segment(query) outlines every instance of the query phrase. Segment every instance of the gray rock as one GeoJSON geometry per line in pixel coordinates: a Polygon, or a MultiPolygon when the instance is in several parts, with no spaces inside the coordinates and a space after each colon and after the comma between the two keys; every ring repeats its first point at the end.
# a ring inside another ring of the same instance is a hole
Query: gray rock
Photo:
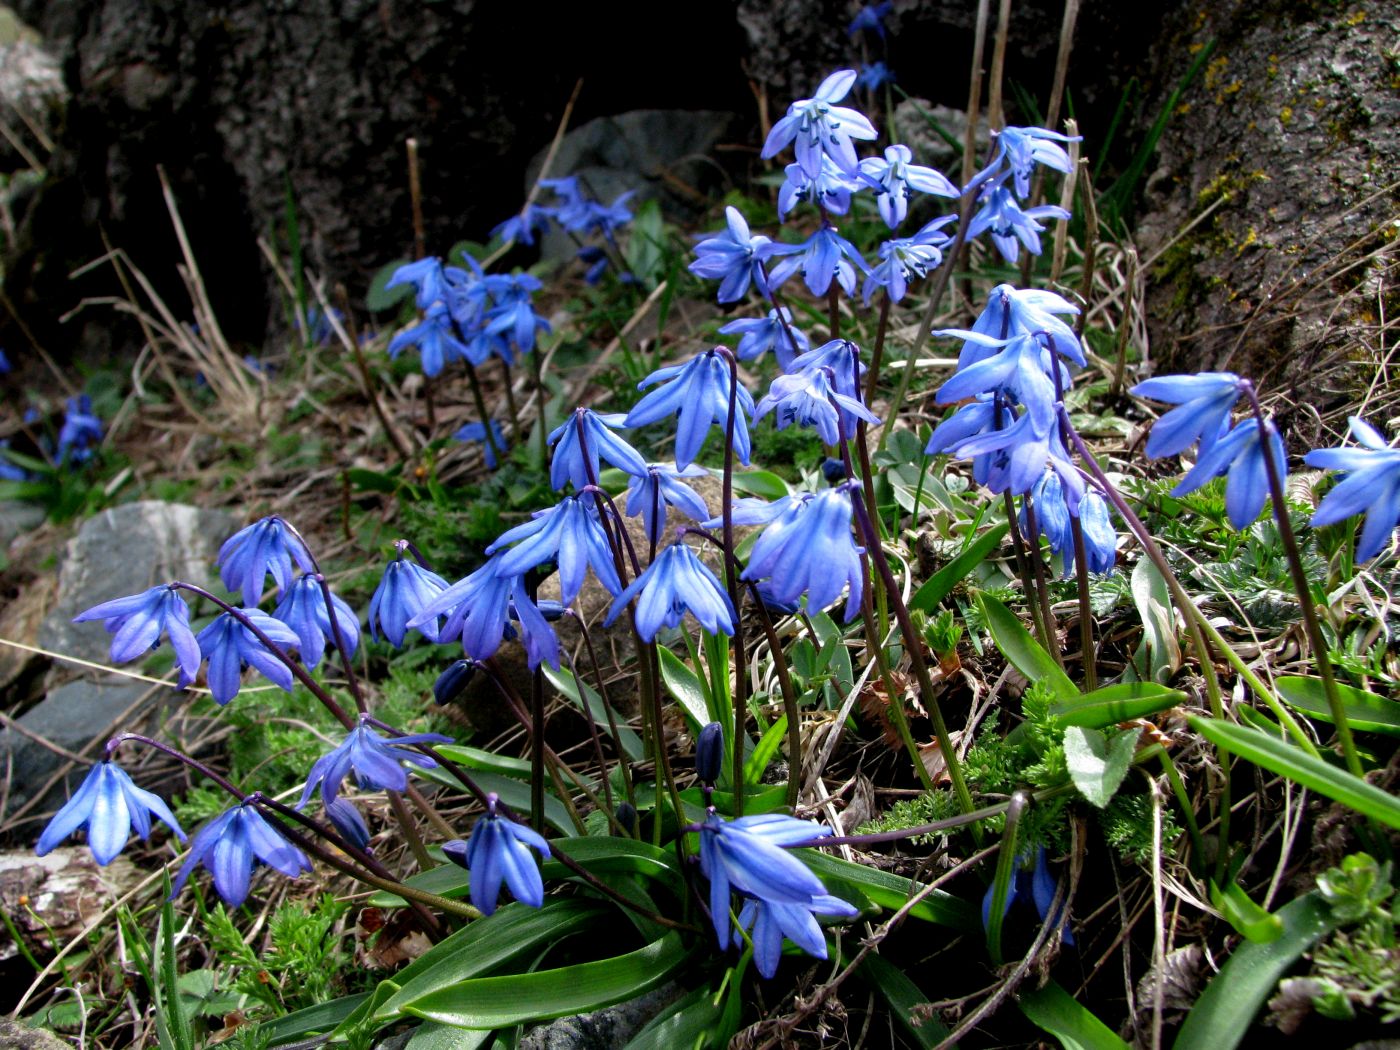
{"type": "MultiPolygon", "coordinates": [[[[967,115],[965,110],[934,104],[924,99],[909,98],[899,102],[894,111],[895,138],[910,147],[917,162],[940,170],[956,183],[961,181],[957,152],[935,128],[935,124],[958,142],[963,142],[967,127],[967,115]]],[[[976,149],[979,162],[986,156],[990,141],[990,130],[986,119],[983,115],[979,120],[976,138],[976,149]]]]}
{"type": "Polygon", "coordinates": [[[1340,9],[1324,4],[1237,1],[1200,7],[1201,21],[1183,11],[1165,87],[1181,76],[1202,41],[1216,41],[1210,61],[1181,98],[1159,146],[1159,167],[1147,184],[1147,209],[1136,230],[1141,254],[1156,260],[1146,282],[1152,358],[1157,371],[1229,370],[1247,374],[1306,409],[1283,421],[1293,447],[1309,447],[1319,435],[1305,425],[1330,415],[1336,424],[1374,377],[1381,345],[1374,314],[1385,287],[1386,256],[1368,256],[1392,237],[1397,195],[1386,188],[1400,168],[1400,98],[1386,54],[1394,42],[1394,5],[1384,0],[1363,0],[1340,9]]]}
{"type": "Polygon", "coordinates": [[[104,661],[108,655],[110,638],[99,623],[72,624],[73,616],[109,599],[135,594],[176,578],[207,586],[216,580],[213,564],[220,544],[240,526],[239,519],[225,512],[156,501],[144,501],[115,507],[84,522],[74,539],[69,542],[60,573],[59,594],[40,630],[40,644],[47,649],[93,661],[104,661]]]}
{"type": "Polygon", "coordinates": [[[625,1044],[666,1006],[677,998],[681,991],[675,983],[668,983],[635,999],[590,1013],[562,1018],[527,1032],[519,1044],[520,1050],[612,1050],[625,1044]]]}
{"type": "Polygon", "coordinates": [[[34,1028],[20,1022],[8,1019],[0,1019],[0,1050],[71,1050],[71,1046],[47,1029],[34,1028]]]}
{"type": "Polygon", "coordinates": [[[0,550],[7,549],[13,540],[43,523],[46,518],[46,514],[43,508],[35,504],[13,501],[0,501],[0,550]]]}
{"type": "MultiPolygon", "coordinates": [[[[703,203],[721,171],[710,155],[717,143],[723,140],[736,122],[735,114],[712,111],[663,110],[636,110],[613,116],[596,118],[564,136],[550,169],[553,177],[577,175],[590,194],[606,204],[625,191],[634,191],[631,208],[648,199],[659,199],[669,214],[689,217],[697,202],[703,203]]],[[[544,240],[543,252],[548,258],[572,257],[577,247],[567,235],[553,229],[544,240]]],[[[533,185],[548,150],[542,150],[532,161],[527,174],[526,189],[533,185]]]]}

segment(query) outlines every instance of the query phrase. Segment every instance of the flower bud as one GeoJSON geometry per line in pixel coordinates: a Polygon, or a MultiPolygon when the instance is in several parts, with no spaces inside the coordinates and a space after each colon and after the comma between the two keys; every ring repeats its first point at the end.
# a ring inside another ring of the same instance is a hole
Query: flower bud
{"type": "Polygon", "coordinates": [[[635,835],[638,821],[638,811],[631,803],[624,801],[617,805],[614,816],[618,825],[629,833],[635,835]]]}
{"type": "Polygon", "coordinates": [[[697,774],[702,782],[713,784],[717,779],[723,766],[724,748],[723,728],[719,722],[711,722],[702,729],[697,741],[695,763],[697,774]]]}
{"type": "Polygon", "coordinates": [[[477,663],[469,658],[456,661],[440,674],[434,683],[432,688],[435,704],[444,705],[455,699],[463,693],[473,678],[477,667],[477,663]]]}

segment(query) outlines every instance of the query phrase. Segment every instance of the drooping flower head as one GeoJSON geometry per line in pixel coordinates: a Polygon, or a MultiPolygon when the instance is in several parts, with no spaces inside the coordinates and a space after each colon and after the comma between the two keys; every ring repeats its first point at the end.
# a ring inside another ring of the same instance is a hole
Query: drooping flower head
{"type": "Polygon", "coordinates": [[[774,353],[782,370],[787,372],[794,357],[811,349],[808,337],[793,324],[791,310],[784,308],[770,310],[766,318],[740,318],[727,323],[718,330],[722,334],[739,334],[741,337],[734,355],[740,360],[755,360],[771,349],[774,353]]]}
{"type": "Polygon", "coordinates": [[[447,364],[454,360],[471,360],[472,352],[459,338],[447,305],[441,301],[433,303],[419,322],[400,332],[391,339],[386,352],[395,359],[404,348],[413,347],[418,348],[423,373],[431,378],[439,375],[447,364]]]}
{"type": "MultiPolygon", "coordinates": [[[[1056,895],[1056,880],[1049,870],[1044,845],[1037,848],[1033,867],[1028,854],[1018,857],[1015,875],[1010,884],[1004,904],[1003,917],[1017,899],[1033,906],[1042,922],[1050,922],[1050,911],[1056,895]]],[[[1072,946],[1075,942],[1070,926],[1067,899],[1062,904],[1056,917],[1063,943],[1072,946]]],[[[982,903],[982,920],[985,929],[989,924],[995,889],[994,885],[988,887],[982,903]]]]}
{"type": "Polygon", "coordinates": [[[1042,253],[1041,235],[1046,229],[1038,220],[1048,218],[1066,220],[1072,217],[1067,210],[1056,205],[1040,205],[1027,209],[1022,209],[1017,199],[1005,184],[1009,172],[989,183],[981,190],[979,198],[981,206],[969,222],[967,235],[970,240],[988,231],[994,244],[1007,264],[1016,265],[1021,247],[1034,256],[1042,253]]]}
{"type": "Polygon", "coordinates": [[[217,561],[223,583],[231,591],[241,591],[244,603],[250,606],[257,605],[263,594],[266,574],[271,573],[276,581],[279,596],[283,595],[291,584],[293,562],[305,572],[316,572],[315,561],[299,534],[279,517],[271,516],[262,519],[238,531],[221,545],[217,561]]]}
{"type": "Polygon", "coordinates": [[[173,587],[161,585],[139,594],[104,602],[81,613],[73,619],[74,623],[102,620],[107,631],[113,635],[110,652],[113,663],[126,663],[157,647],[163,634],[168,634],[176,655],[176,661],[185,680],[193,680],[197,675],[201,660],[199,646],[189,625],[189,608],[180,593],[173,587]]]}
{"type": "MultiPolygon", "coordinates": [[[[328,644],[336,644],[336,634],[327,610],[321,583],[316,575],[307,573],[299,577],[274,611],[273,616],[296,632],[301,657],[308,667],[314,668],[319,662],[328,644]]],[[[360,635],[358,617],[344,600],[331,593],[331,603],[347,656],[352,655],[358,647],[360,635]]]]}
{"type": "Polygon", "coordinates": [[[1350,433],[1360,446],[1315,450],[1303,457],[1309,466],[1340,472],[1345,476],[1323,499],[1312,519],[1313,527],[1335,524],[1358,514],[1365,513],[1365,523],[1356,546],[1356,561],[1366,561],[1374,557],[1387,545],[1396,526],[1400,524],[1400,449],[1386,443],[1381,433],[1357,415],[1349,418],[1350,433]]]}
{"type": "Polygon", "coordinates": [[[1178,454],[1199,441],[1201,455],[1208,453],[1216,441],[1228,430],[1231,411],[1243,391],[1239,375],[1222,372],[1205,372],[1197,374],[1162,376],[1149,379],[1135,385],[1130,392],[1136,396],[1179,405],[1159,418],[1153,426],[1144,453],[1153,459],[1178,454]]]}
{"type": "Polygon", "coordinates": [[[897,78],[895,74],[884,61],[878,61],[862,66],[856,80],[856,86],[867,91],[875,91],[888,84],[897,84],[897,78]]]}
{"type": "Polygon", "coordinates": [[[626,416],[622,414],[599,414],[587,408],[578,408],[562,424],[550,433],[548,442],[555,447],[550,472],[551,487],[560,491],[570,482],[577,491],[597,482],[601,459],[635,477],[646,473],[646,462],[638,452],[611,429],[625,425],[626,416]]]}
{"type": "Polygon", "coordinates": [[[790,164],[785,169],[785,180],[778,194],[778,215],[780,223],[800,202],[808,202],[831,214],[844,215],[849,211],[852,194],[863,188],[864,184],[840,168],[831,158],[823,156],[819,173],[814,176],[807,173],[800,164],[790,164]]]}
{"type": "Polygon", "coordinates": [[[877,3],[864,5],[852,19],[848,26],[848,35],[854,36],[863,31],[872,32],[884,39],[886,31],[884,21],[889,15],[893,7],[892,0],[882,0],[877,3]]]}
{"type": "Polygon", "coordinates": [[[521,212],[499,224],[491,230],[491,236],[500,238],[504,241],[534,246],[537,235],[547,231],[550,223],[557,214],[555,209],[529,203],[522,208],[521,212]]]}
{"type": "Polygon", "coordinates": [[[549,322],[534,311],[532,303],[532,295],[542,288],[541,281],[528,274],[516,274],[509,277],[496,306],[485,313],[485,332],[489,335],[505,336],[518,353],[528,353],[534,350],[537,335],[540,331],[547,333],[552,330],[549,322]]]}
{"type": "Polygon", "coordinates": [[[669,508],[674,508],[698,522],[709,517],[708,509],[703,498],[682,479],[708,476],[708,471],[694,464],[680,471],[663,464],[649,464],[644,475],[635,475],[630,478],[625,512],[630,516],[642,515],[646,536],[652,544],[659,543],[665,528],[669,508]]]}
{"type": "Polygon", "coordinates": [[[781,287],[791,275],[800,271],[807,287],[816,297],[826,295],[834,278],[849,296],[855,295],[856,269],[868,274],[869,268],[859,251],[832,226],[825,224],[800,245],[783,245],[780,250],[785,257],[773,267],[770,279],[773,288],[781,287]]]}
{"type": "Polygon", "coordinates": [[[447,281],[441,259],[434,257],[425,258],[400,266],[385,285],[387,290],[406,284],[414,286],[416,304],[420,310],[426,310],[432,305],[447,298],[447,281]]]}
{"type": "Polygon", "coordinates": [[[1071,137],[1038,127],[1007,126],[995,132],[997,147],[992,163],[993,168],[1005,161],[1013,178],[1016,195],[1024,199],[1030,191],[1030,175],[1035,164],[1040,164],[1062,173],[1070,172],[1070,159],[1068,154],[1058,143],[1081,141],[1082,137],[1071,137]]]}
{"type": "MultiPolygon", "coordinates": [[[[593,493],[565,496],[555,507],[536,513],[531,521],[508,530],[485,549],[489,556],[515,543],[495,564],[496,575],[503,577],[517,577],[542,564],[553,562],[558,566],[562,600],[565,605],[572,604],[582,587],[587,571],[591,567],[601,584],[614,596],[622,589],[608,541],[599,517],[601,505],[593,493]]],[[[482,660],[486,657],[469,651],[469,655],[482,660]]],[[[436,605],[445,600],[445,593],[436,605]]]]}
{"type": "Polygon", "coordinates": [[[230,907],[239,907],[248,897],[254,865],[261,862],[292,878],[310,871],[312,866],[302,851],[290,842],[263,817],[254,804],[249,802],[234,806],[202,828],[196,835],[186,860],[172,885],[172,897],[178,894],[190,876],[201,864],[209,869],[218,895],[230,907]]]}
{"type": "MultiPolygon", "coordinates": [[[[657,422],[672,415],[677,415],[675,454],[677,469],[684,469],[693,462],[707,439],[711,425],[717,423],[722,429],[727,425],[731,388],[731,376],[727,349],[720,347],[699,354],[688,363],[658,369],[639,384],[640,389],[661,384],[642,398],[626,416],[626,427],[638,427],[657,422]]],[[[741,384],[733,391],[736,401],[732,449],[742,464],[749,464],[750,444],[747,423],[754,410],[753,398],[741,384]]]]}
{"type": "MultiPolygon", "coordinates": [[[[448,586],[446,581],[414,560],[403,557],[409,543],[400,539],[395,545],[398,554],[388,565],[371,598],[368,616],[368,626],[373,636],[386,638],[396,647],[402,645],[411,620],[424,610],[427,604],[443,592],[448,586]]],[[[439,617],[432,617],[417,628],[429,641],[438,641],[439,617]]]]}
{"type": "MultiPolygon", "coordinates": [[[[239,694],[243,669],[251,665],[277,686],[291,692],[293,676],[289,667],[265,647],[261,641],[231,613],[224,612],[200,631],[196,639],[203,657],[208,660],[208,683],[211,694],[221,706],[239,694]]],[[[282,622],[255,608],[248,607],[239,611],[276,645],[286,651],[299,645],[298,635],[282,622]]],[[[189,684],[182,678],[182,685],[189,684]]]]}
{"type": "Polygon", "coordinates": [[[498,796],[491,792],[487,797],[488,811],[476,820],[469,841],[451,840],[443,845],[443,850],[450,860],[469,870],[471,901],[485,915],[491,915],[497,907],[502,883],[506,885],[518,901],[535,908],[541,907],[544,899],[543,882],[535,859],[530,852],[531,847],[543,857],[552,856],[546,840],[534,830],[507,818],[498,812],[498,796]]]}
{"type": "Polygon", "coordinates": [[[501,427],[497,420],[491,419],[488,424],[481,421],[475,421],[465,424],[452,434],[453,439],[465,442],[480,442],[485,464],[488,470],[495,470],[498,465],[498,453],[507,452],[509,447],[501,427]]]}
{"type": "Polygon", "coordinates": [[[486,660],[499,649],[511,619],[518,620],[530,667],[534,670],[542,662],[558,668],[559,660],[558,640],[553,629],[529,595],[520,573],[502,574],[499,569],[506,554],[498,553],[472,574],[448,587],[429,601],[405,625],[420,630],[441,620],[435,640],[444,643],[460,638],[464,652],[474,660],[486,660]]]}
{"type": "MultiPolygon", "coordinates": [[[[1211,446],[1172,491],[1174,497],[1194,491],[1217,476],[1228,474],[1225,497],[1227,517],[1236,529],[1244,529],[1256,519],[1270,493],[1270,489],[1264,456],[1264,437],[1256,419],[1250,418],[1240,423],[1211,446]]],[[[1272,422],[1267,422],[1267,441],[1282,484],[1286,479],[1286,451],[1282,437],[1272,422]]],[[[1278,508],[1278,513],[1286,513],[1286,508],[1278,508]]]]}
{"type": "Polygon", "coordinates": [[[353,772],[361,788],[402,792],[409,786],[404,762],[422,768],[435,768],[437,763],[429,756],[413,749],[414,744],[452,744],[452,738],[436,733],[407,734],[387,737],[373,730],[363,720],[349,732],[342,743],[316,761],[310,771],[298,807],[304,807],[319,788],[324,803],[331,804],[338,795],[342,781],[353,772]]]}
{"type": "Polygon", "coordinates": [[[103,436],[103,427],[101,419],[93,413],[91,398],[85,394],[67,399],[64,418],[58,435],[57,458],[60,463],[67,461],[82,463],[90,459],[103,436]]]}
{"type": "Polygon", "coordinates": [[[912,163],[912,152],[907,145],[895,144],[886,148],[883,157],[866,158],[859,162],[860,177],[877,193],[877,204],[881,215],[891,230],[896,229],[907,215],[909,198],[911,191],[934,195],[956,200],[962,191],[936,169],[912,163]]]}
{"type": "Polygon", "coordinates": [[[956,216],[946,216],[930,222],[911,238],[893,239],[883,242],[878,250],[881,261],[869,271],[863,284],[862,295],[867,306],[877,288],[884,288],[891,302],[900,302],[906,294],[910,280],[925,278],[930,270],[936,269],[943,262],[943,249],[951,240],[940,228],[955,220],[956,216]]]}
{"type": "MultiPolygon", "coordinates": [[[[773,978],[782,955],[782,944],[785,937],[811,956],[824,961],[828,956],[826,939],[816,919],[817,915],[841,918],[853,918],[859,914],[859,910],[840,898],[827,894],[820,894],[801,904],[754,898],[746,899],[736,921],[739,928],[751,931],[755,966],[764,978],[773,978]]],[[[737,946],[741,936],[736,929],[733,935],[737,946]]]]}
{"type": "Polygon", "coordinates": [[[122,851],[133,827],[144,841],[150,838],[152,813],[168,825],[182,843],[186,836],[166,803],[158,796],[136,786],[127,773],[110,760],[104,760],[93,767],[77,791],[49,822],[36,845],[36,855],[43,857],[80,828],[87,827],[89,846],[97,863],[103,866],[109,863],[122,851]]]}
{"type": "Polygon", "coordinates": [[[864,550],[855,543],[852,532],[852,506],[849,488],[845,484],[792,500],[758,537],[741,578],[747,581],[767,580],[769,593],[782,604],[795,604],[805,592],[809,609],[815,611],[831,605],[849,586],[845,621],[852,620],[860,608],[864,583],[860,555],[864,550]]]}
{"type": "MultiPolygon", "coordinates": [[[[1063,576],[1070,577],[1076,564],[1071,519],[1079,518],[1084,540],[1086,562],[1089,573],[1104,575],[1113,572],[1116,556],[1116,537],[1105,502],[1096,490],[1087,488],[1081,484],[1066,484],[1059,470],[1048,468],[1030,491],[1039,534],[1048,539],[1052,555],[1062,557],[1063,576]]],[[[1020,526],[1027,535],[1031,535],[1028,507],[1023,503],[1020,515],[1020,526]]]]}
{"type": "Polygon", "coordinates": [[[683,541],[678,541],[659,553],[645,571],[617,596],[604,623],[610,626],[633,598],[638,598],[634,619],[638,635],[645,642],[651,642],[662,628],[678,627],[685,612],[689,612],[707,633],[733,635],[735,611],[727,593],[714,574],[683,541]]]}
{"type": "Polygon", "coordinates": [[[796,373],[781,375],[774,380],[768,394],[756,404],[755,422],[772,411],[777,428],[781,430],[795,423],[800,426],[814,428],[826,446],[835,446],[842,440],[855,439],[857,420],[878,426],[880,420],[858,400],[841,394],[832,386],[832,370],[820,367],[810,367],[796,373]]]}
{"type": "Polygon", "coordinates": [[[783,117],[770,129],[761,154],[763,160],[773,157],[790,144],[795,144],[796,160],[811,177],[820,175],[822,155],[829,156],[841,170],[854,175],[858,166],[853,140],[874,140],[878,134],[866,117],[857,110],[836,105],[848,94],[857,77],[855,70],[845,69],[833,73],[824,80],[812,98],[795,101],[783,117]]]}
{"type": "Polygon", "coordinates": [[[763,264],[779,249],[767,236],[751,234],[746,220],[736,208],[729,206],[726,210],[726,229],[700,239],[695,248],[696,259],[689,264],[688,271],[704,279],[719,280],[718,301],[724,303],[737,301],[745,295],[752,281],[764,295],[768,294],[769,286],[763,264]]]}

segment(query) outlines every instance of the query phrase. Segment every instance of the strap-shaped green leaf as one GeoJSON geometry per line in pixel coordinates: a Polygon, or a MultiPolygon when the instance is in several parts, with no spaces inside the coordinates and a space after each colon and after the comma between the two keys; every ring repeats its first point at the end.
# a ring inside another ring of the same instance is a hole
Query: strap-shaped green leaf
{"type": "Polygon", "coordinates": [[[671,933],[633,952],[612,958],[531,973],[472,979],[430,993],[404,1006],[404,1012],[443,1023],[470,1029],[493,1029],[528,1021],[569,1015],[597,1009],[641,994],[664,982],[690,958],[678,934],[671,933]]]}
{"type": "Polygon", "coordinates": [[[1176,706],[1186,699],[1186,693],[1153,683],[1135,682],[1106,686],[1072,700],[1063,701],[1052,705],[1051,714],[1062,727],[1076,726],[1095,729],[1101,729],[1161,712],[1176,706]]]}
{"type": "MultiPolygon", "coordinates": [[[[1367,691],[1352,687],[1339,682],[1336,686],[1345,718],[1352,729],[1400,737],[1400,703],[1367,691]]],[[[1318,720],[1332,722],[1332,714],[1321,679],[1301,676],[1278,677],[1275,684],[1282,699],[1292,708],[1318,720]]]]}
{"type": "Polygon", "coordinates": [[[1261,767],[1283,776],[1347,806],[1359,813],[1395,828],[1400,828],[1400,800],[1346,771],[1305,753],[1295,746],[1259,730],[1197,716],[1189,716],[1188,721],[1193,728],[1212,743],[1261,767]]]}
{"type": "Polygon", "coordinates": [[[1007,607],[989,593],[982,592],[975,595],[994,642],[1009,662],[1031,681],[1044,682],[1056,696],[1065,699],[1079,697],[1079,691],[1049,653],[1027,632],[1018,619],[1007,607]]]}
{"type": "Polygon", "coordinates": [[[1008,523],[1002,522],[981,535],[965,550],[931,576],[914,594],[909,603],[909,609],[928,612],[937,607],[953,588],[994,551],[1008,531],[1008,523]]]}
{"type": "Polygon", "coordinates": [[[1128,1050],[1127,1044],[1055,981],[1051,980],[1042,988],[1020,994],[1018,1002],[1023,1014],[1036,1025],[1059,1040],[1063,1050],[1128,1050]]]}

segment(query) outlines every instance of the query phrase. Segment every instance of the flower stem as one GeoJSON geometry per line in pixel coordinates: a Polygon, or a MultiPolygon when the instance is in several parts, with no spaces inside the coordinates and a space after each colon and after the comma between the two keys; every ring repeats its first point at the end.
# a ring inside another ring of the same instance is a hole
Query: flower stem
{"type": "Polygon", "coordinates": [[[1045,642],[1047,650],[1059,666],[1063,668],[1063,658],[1049,596],[1044,562],[1039,549],[1039,530],[1033,497],[1027,492],[1022,495],[1023,507],[1026,514],[1029,534],[1027,555],[1032,569],[1036,587],[1036,593],[1045,627],[1045,642]]]}
{"type": "MultiPolygon", "coordinates": [[[[920,688],[920,693],[946,764],[946,768],[961,810],[966,814],[973,811],[972,798],[964,779],[960,763],[948,733],[922,650],[922,642],[915,629],[881,545],[878,533],[860,500],[851,500],[872,560],[881,578],[905,640],[907,651],[920,688]]],[[[974,833],[980,836],[974,824],[974,833]]]]}
{"type": "Polygon", "coordinates": [[[497,445],[492,426],[492,419],[487,408],[479,377],[475,367],[469,360],[465,364],[471,392],[476,410],[483,426],[485,443],[490,453],[490,458],[497,463],[502,462],[502,451],[497,445]]]}
{"type": "Polygon", "coordinates": [[[1257,393],[1252,382],[1243,379],[1240,384],[1248,399],[1259,428],[1259,443],[1268,480],[1273,510],[1288,563],[1294,589],[1298,597],[1305,630],[1323,686],[1341,749],[1349,771],[1360,778],[1364,773],[1351,730],[1337,687],[1329,656],[1329,649],[1322,632],[1309,581],[1302,563],[1301,552],[1289,517],[1283,483],[1282,465],[1276,462],[1270,437],[1274,430],[1273,423],[1265,418],[1257,393]]]}
{"type": "Polygon", "coordinates": [[[239,801],[244,803],[249,796],[236,787],[226,778],[208,766],[170,745],[145,735],[131,732],[123,732],[109,740],[105,749],[109,758],[121,744],[127,741],[134,741],[140,743],[166,754],[211,780],[239,801]]]}
{"type": "MultiPolygon", "coordinates": [[[[733,661],[735,684],[733,703],[732,772],[735,817],[742,817],[744,808],[744,735],[747,713],[747,668],[741,612],[741,600],[734,563],[727,557],[725,563],[726,588],[735,614],[733,641],[734,656],[733,661]]],[[[725,454],[722,487],[723,548],[728,552],[734,551],[733,530],[733,437],[736,424],[738,377],[737,361],[727,349],[716,348],[716,353],[723,353],[729,365],[730,386],[725,433],[725,454]]]]}

